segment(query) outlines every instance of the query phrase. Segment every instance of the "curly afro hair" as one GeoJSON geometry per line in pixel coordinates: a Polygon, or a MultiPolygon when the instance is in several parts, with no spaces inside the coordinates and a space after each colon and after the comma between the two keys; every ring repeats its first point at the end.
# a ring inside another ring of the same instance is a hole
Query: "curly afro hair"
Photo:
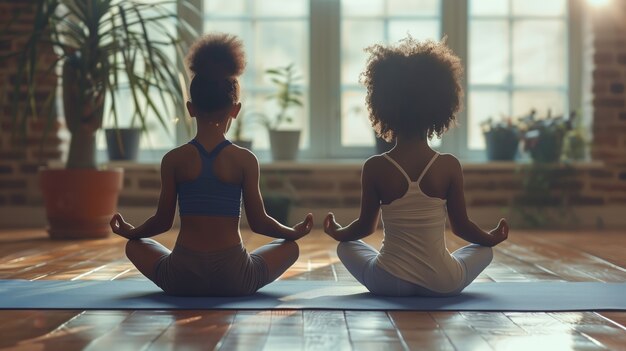
{"type": "Polygon", "coordinates": [[[219,33],[204,35],[191,46],[185,60],[186,65],[191,74],[190,94],[192,103],[203,112],[212,112],[237,103],[239,98],[239,84],[237,79],[243,72],[246,64],[242,41],[234,35],[219,33]]]}
{"type": "Polygon", "coordinates": [[[360,77],[367,90],[366,104],[369,112],[369,119],[378,136],[390,142],[398,135],[409,137],[417,136],[430,139],[434,136],[440,137],[455,121],[462,104],[463,90],[461,84],[463,69],[460,59],[445,45],[445,38],[440,42],[429,40],[418,42],[409,35],[396,45],[385,46],[377,44],[364,49],[370,54],[365,70],[360,77]]]}

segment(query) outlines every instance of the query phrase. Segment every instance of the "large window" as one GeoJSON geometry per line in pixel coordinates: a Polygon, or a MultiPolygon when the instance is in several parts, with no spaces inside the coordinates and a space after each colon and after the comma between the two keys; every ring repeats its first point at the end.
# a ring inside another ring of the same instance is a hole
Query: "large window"
{"type": "Polygon", "coordinates": [[[256,123],[254,113],[261,112],[271,116],[277,109],[266,97],[274,89],[266,73],[267,69],[293,64],[302,75],[299,85],[304,93],[305,107],[299,111],[291,128],[302,128],[301,159],[363,158],[373,154],[374,136],[366,114],[364,89],[359,83],[359,76],[365,66],[366,55],[362,49],[376,43],[393,43],[409,34],[418,39],[439,39],[446,35],[450,46],[461,58],[466,68],[467,76],[464,82],[466,91],[465,108],[458,127],[433,144],[444,151],[452,152],[467,160],[484,160],[484,143],[479,124],[488,117],[520,116],[534,109],[541,115],[567,113],[571,105],[579,102],[568,87],[575,79],[580,70],[572,66],[572,32],[571,0],[393,0],[191,0],[204,8],[201,32],[217,31],[234,33],[243,39],[248,60],[246,72],[242,78],[244,135],[253,139],[255,152],[263,159],[269,159],[267,131],[256,123]]]}

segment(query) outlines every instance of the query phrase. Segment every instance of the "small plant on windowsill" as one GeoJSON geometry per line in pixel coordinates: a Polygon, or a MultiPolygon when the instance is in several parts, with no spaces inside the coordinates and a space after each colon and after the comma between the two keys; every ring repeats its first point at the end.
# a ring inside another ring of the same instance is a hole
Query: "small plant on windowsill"
{"type": "Polygon", "coordinates": [[[518,153],[521,130],[516,120],[511,117],[503,117],[500,121],[496,121],[491,117],[481,123],[481,127],[485,141],[487,157],[489,161],[514,161],[518,153]]]}
{"type": "Polygon", "coordinates": [[[279,67],[266,70],[266,74],[269,78],[276,88],[275,92],[267,97],[268,100],[277,102],[278,107],[278,111],[272,119],[265,114],[257,113],[260,123],[268,130],[272,157],[275,160],[294,160],[297,156],[300,138],[300,129],[287,129],[287,125],[294,123],[296,114],[293,109],[303,107],[302,96],[302,92],[297,84],[301,77],[297,73],[293,63],[283,67],[279,67]]]}
{"type": "Polygon", "coordinates": [[[523,136],[524,148],[530,155],[533,162],[537,163],[555,163],[561,160],[565,135],[571,131],[573,125],[572,121],[576,114],[573,112],[567,117],[563,115],[557,116],[553,116],[549,109],[545,118],[538,118],[536,110],[533,109],[528,115],[520,120],[525,126],[523,136]]]}

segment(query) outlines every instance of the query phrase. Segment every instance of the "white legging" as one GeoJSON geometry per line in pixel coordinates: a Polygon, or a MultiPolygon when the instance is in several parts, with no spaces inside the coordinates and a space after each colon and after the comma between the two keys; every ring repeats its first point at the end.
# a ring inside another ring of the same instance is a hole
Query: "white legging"
{"type": "Polygon", "coordinates": [[[463,270],[463,281],[459,288],[451,292],[443,293],[436,292],[416,284],[401,279],[387,272],[377,264],[375,258],[380,254],[377,250],[362,241],[341,242],[337,248],[337,253],[341,261],[352,275],[371,292],[378,295],[395,296],[450,296],[457,295],[475,279],[490,263],[493,257],[492,248],[473,244],[466,246],[455,251],[452,255],[456,260],[460,262],[463,270]]]}

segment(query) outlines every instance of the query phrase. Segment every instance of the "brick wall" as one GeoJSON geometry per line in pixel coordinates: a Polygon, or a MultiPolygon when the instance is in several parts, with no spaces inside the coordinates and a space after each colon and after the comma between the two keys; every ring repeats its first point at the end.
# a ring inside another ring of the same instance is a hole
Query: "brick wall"
{"type": "MultiPolygon", "coordinates": [[[[20,91],[17,97],[14,89],[17,76],[17,58],[1,62],[0,70],[0,205],[4,207],[34,205],[42,203],[39,192],[37,172],[38,168],[51,160],[59,160],[61,156],[61,145],[62,141],[59,136],[60,124],[54,121],[49,126],[43,118],[39,119],[28,118],[25,122],[13,120],[13,101],[18,100],[21,108],[26,107],[25,90],[20,91]],[[49,128],[45,143],[41,142],[46,128],[49,128]],[[26,135],[19,131],[25,128],[26,135]]],[[[1,0],[0,5],[0,24],[8,23],[19,13],[18,19],[0,39],[0,56],[21,48],[25,41],[24,36],[31,31],[34,14],[34,1],[24,0],[1,0]]],[[[51,75],[45,76],[41,73],[36,93],[37,98],[43,101],[56,91],[56,78],[51,75]]],[[[43,67],[49,65],[55,57],[51,48],[42,46],[39,57],[43,67]]]]}
{"type": "Polygon", "coordinates": [[[609,201],[619,203],[626,204],[626,92],[625,88],[626,80],[626,1],[612,1],[609,7],[597,9],[591,13],[591,22],[594,52],[593,61],[595,65],[592,90],[594,94],[593,105],[594,109],[593,120],[593,130],[594,140],[592,146],[592,159],[603,161],[606,165],[603,175],[603,179],[595,184],[595,188],[608,193],[609,201]]]}
{"type": "MultiPolygon", "coordinates": [[[[585,223],[593,225],[614,220],[624,229],[626,208],[626,68],[626,1],[613,0],[615,8],[600,9],[591,14],[589,23],[592,35],[588,48],[590,52],[588,66],[594,71],[590,74],[589,97],[583,111],[592,111],[593,139],[591,154],[594,163],[575,166],[565,182],[556,184],[548,196],[556,198],[565,190],[571,193],[570,203],[587,218],[585,223]]],[[[345,219],[352,218],[358,210],[360,198],[360,163],[348,164],[282,164],[263,165],[262,170],[264,193],[281,193],[294,198],[296,208],[295,217],[311,209],[318,215],[332,209],[346,213],[345,219]]],[[[44,147],[44,159],[38,156],[43,124],[39,122],[28,124],[29,134],[25,147],[15,147],[11,137],[11,123],[7,103],[3,101],[2,110],[0,140],[0,217],[8,217],[14,211],[28,214],[33,213],[31,223],[44,223],[36,173],[37,167],[49,160],[59,159],[61,139],[55,134],[44,147]]],[[[524,173],[515,164],[484,164],[480,165],[465,165],[466,194],[469,211],[485,218],[485,225],[490,224],[493,217],[504,215],[524,188],[524,173]]],[[[125,167],[125,189],[119,200],[120,208],[129,211],[134,209],[143,211],[136,221],[153,211],[159,196],[159,167],[155,165],[134,165],[125,167]]],[[[31,2],[20,0],[0,0],[0,22],[5,23],[18,8],[25,14],[14,31],[0,38],[0,55],[20,46],[19,35],[27,31],[28,21],[32,19],[31,2]]],[[[15,62],[0,66],[0,83],[6,86],[14,78],[15,62]]],[[[54,83],[41,85],[41,95],[54,91],[54,83]]],[[[14,97],[5,89],[0,91],[5,100],[14,97]]],[[[5,222],[0,218],[0,229],[5,222]]],[[[63,127],[57,123],[55,130],[63,127]]]]}
{"type": "MultiPolygon", "coordinates": [[[[514,221],[518,227],[524,224],[515,209],[515,204],[531,203],[531,208],[549,212],[560,218],[553,226],[572,226],[625,228],[626,220],[614,214],[626,211],[626,192],[618,192],[613,189],[607,190],[615,173],[598,162],[574,164],[568,167],[558,166],[549,170],[563,173],[559,179],[550,185],[550,190],[541,194],[539,199],[524,199],[524,181],[528,178],[529,166],[512,163],[490,164],[464,164],[465,194],[470,214],[477,216],[476,222],[484,226],[492,225],[494,217],[506,216],[514,221]],[[567,195],[568,213],[560,213],[564,194],[567,195]]],[[[344,164],[299,164],[287,163],[265,164],[261,166],[261,185],[264,196],[284,195],[293,199],[294,210],[290,220],[294,223],[307,211],[312,211],[319,221],[328,210],[342,213],[344,222],[353,219],[357,215],[360,202],[360,184],[361,162],[344,164]]],[[[137,220],[149,215],[158,201],[160,184],[158,165],[135,165],[126,167],[125,188],[119,202],[121,208],[126,209],[142,207],[146,210],[137,220]]]]}

